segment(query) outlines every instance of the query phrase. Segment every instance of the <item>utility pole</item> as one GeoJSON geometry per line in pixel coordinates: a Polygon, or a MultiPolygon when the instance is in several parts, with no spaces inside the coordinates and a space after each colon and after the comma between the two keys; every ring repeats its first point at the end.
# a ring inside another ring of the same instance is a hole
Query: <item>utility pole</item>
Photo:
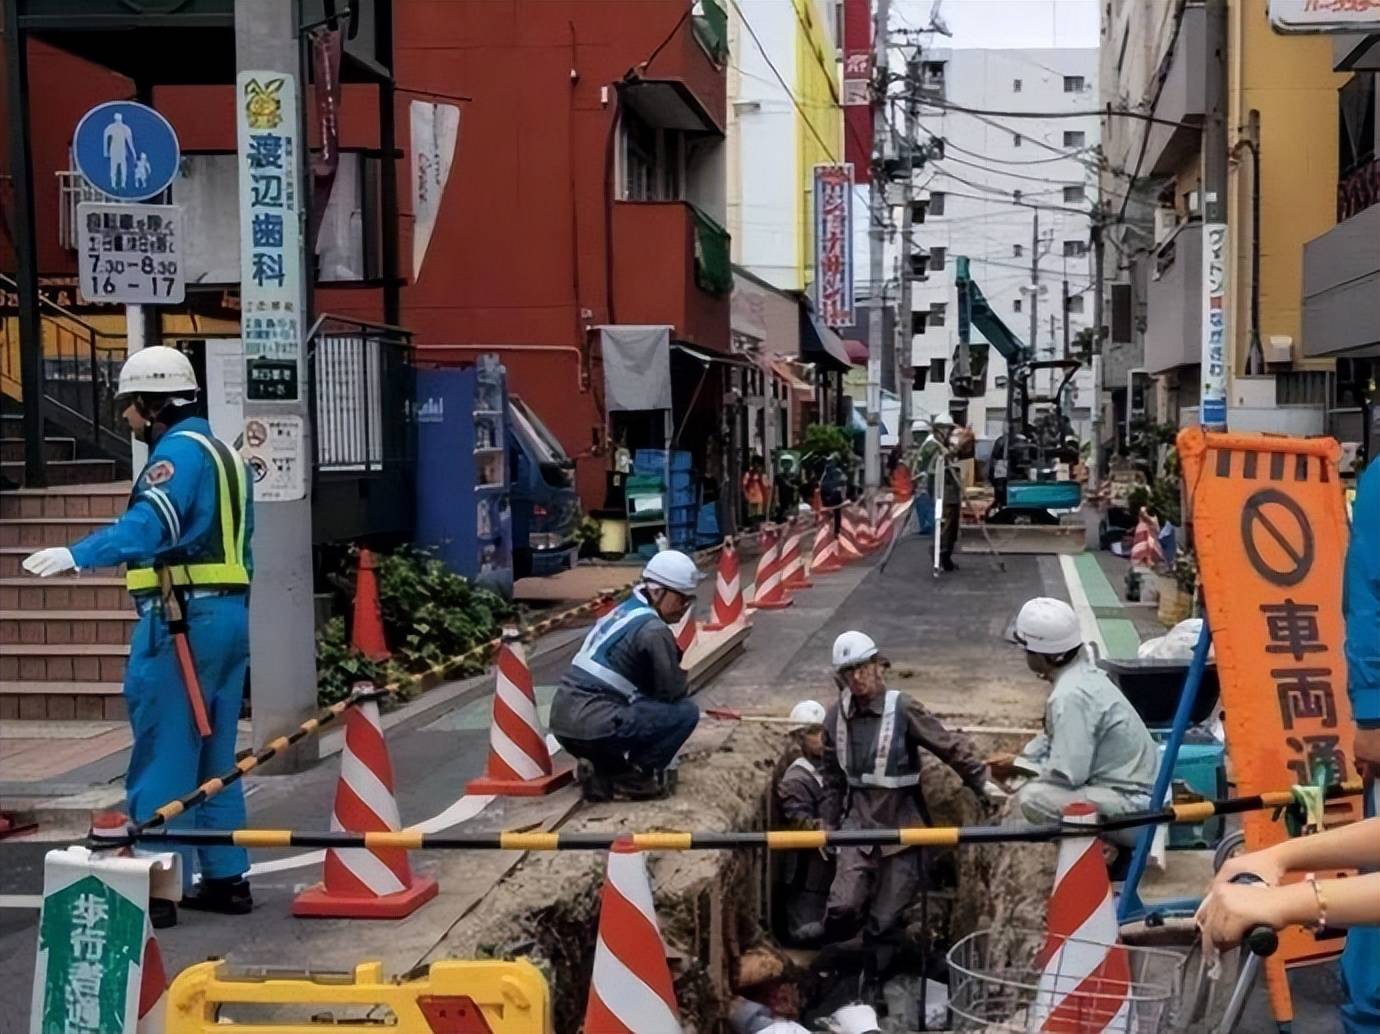
{"type": "Polygon", "coordinates": [[[874,19],[872,112],[873,120],[873,165],[869,191],[870,271],[869,351],[866,388],[867,419],[864,460],[864,480],[869,496],[881,487],[881,382],[884,327],[884,251],[887,214],[883,165],[887,144],[886,108],[888,84],[888,33],[890,0],[877,0],[874,19]]]}
{"type": "MultiPolygon", "coordinates": [[[[316,712],[316,679],[313,616],[311,465],[312,448],[307,406],[309,383],[305,360],[311,282],[303,250],[307,205],[298,203],[295,212],[283,205],[281,248],[272,256],[280,260],[284,277],[256,280],[250,272],[256,242],[241,226],[241,298],[247,315],[252,294],[262,305],[272,304],[275,339],[270,350],[245,335],[246,363],[243,406],[248,446],[251,426],[282,444],[281,469],[297,468],[297,483],[264,490],[273,479],[267,476],[255,490],[254,581],[250,610],[250,661],[254,743],[260,744],[290,731],[316,712]],[[279,291],[272,303],[262,300],[279,291]]],[[[302,3],[279,0],[235,0],[236,102],[241,218],[253,217],[251,157],[255,134],[269,134],[281,145],[283,176],[295,182],[282,186],[300,199],[310,198],[302,101],[305,95],[302,44],[299,35],[302,3]],[[250,113],[247,97],[275,79],[277,106],[250,113]]],[[[316,757],[299,746],[286,755],[282,766],[294,771],[316,757]]]]}
{"type": "Polygon", "coordinates": [[[1032,283],[1030,305],[1030,316],[1029,345],[1032,355],[1038,354],[1039,302],[1040,263],[1039,248],[1040,244],[1039,221],[1039,209],[1034,209],[1033,214],[1031,249],[1031,269],[1032,283]]]}
{"type": "MultiPolygon", "coordinates": [[[[1091,441],[1088,488],[1095,492],[1100,485],[1100,475],[1102,436],[1103,362],[1102,358],[1105,279],[1105,247],[1103,235],[1103,208],[1099,206],[1095,211],[1092,228],[1094,259],[1093,336],[1091,345],[1092,391],[1091,418],[1091,441]]],[[[1128,391],[1127,403],[1128,413],[1131,402],[1128,391]]]]}
{"type": "Polygon", "coordinates": [[[906,132],[907,164],[903,189],[900,242],[899,286],[896,325],[896,389],[900,399],[899,444],[903,452],[912,446],[914,407],[912,317],[912,273],[911,266],[916,152],[918,147],[921,74],[921,46],[917,44],[906,64],[905,126],[906,132]]]}
{"type": "Polygon", "coordinates": [[[1071,356],[1070,329],[1069,323],[1070,303],[1069,283],[1066,272],[1062,284],[1062,357],[1067,361],[1071,356]]]}
{"type": "Polygon", "coordinates": [[[1200,424],[1207,430],[1225,430],[1227,425],[1227,380],[1232,351],[1227,306],[1228,269],[1227,254],[1228,223],[1227,64],[1227,0],[1206,0],[1206,37],[1205,108],[1202,139],[1202,311],[1200,424]]]}

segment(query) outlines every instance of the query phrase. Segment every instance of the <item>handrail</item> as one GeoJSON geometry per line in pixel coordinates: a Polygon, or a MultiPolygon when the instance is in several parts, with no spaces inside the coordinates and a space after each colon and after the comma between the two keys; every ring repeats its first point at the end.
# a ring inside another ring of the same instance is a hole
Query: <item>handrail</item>
{"type": "MultiPolygon", "coordinates": [[[[79,316],[42,294],[40,289],[39,299],[41,312],[45,307],[56,312],[64,318],[75,324],[94,338],[110,338],[118,340],[120,335],[101,330],[88,323],[79,316]]],[[[0,271],[0,284],[5,284],[16,292],[19,290],[17,281],[0,271]]]]}
{"type": "Polygon", "coordinates": [[[402,339],[402,343],[410,346],[413,332],[407,328],[329,313],[322,313],[317,318],[306,335],[306,339],[309,344],[320,334],[324,325],[329,321],[345,324],[364,330],[374,330],[383,331],[402,339]]]}

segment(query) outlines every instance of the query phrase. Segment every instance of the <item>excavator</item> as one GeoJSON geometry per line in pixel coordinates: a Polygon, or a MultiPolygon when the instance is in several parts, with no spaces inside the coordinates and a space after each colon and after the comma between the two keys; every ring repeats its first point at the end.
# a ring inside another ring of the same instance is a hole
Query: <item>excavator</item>
{"type": "Polygon", "coordinates": [[[1033,349],[1022,342],[997,315],[970,274],[969,258],[958,256],[956,278],[959,341],[950,379],[950,390],[957,400],[985,395],[988,346],[996,350],[1007,362],[1005,421],[988,467],[995,500],[984,519],[987,525],[1043,531],[1032,535],[1012,533],[1005,537],[1008,552],[1065,552],[1082,548],[1083,527],[1062,524],[1057,511],[1076,511],[1082,503],[1082,487],[1070,474],[1079,457],[1079,446],[1068,414],[1069,386],[1082,364],[1073,359],[1038,360],[1033,349]],[[987,345],[971,343],[973,328],[986,340],[987,345]]]}

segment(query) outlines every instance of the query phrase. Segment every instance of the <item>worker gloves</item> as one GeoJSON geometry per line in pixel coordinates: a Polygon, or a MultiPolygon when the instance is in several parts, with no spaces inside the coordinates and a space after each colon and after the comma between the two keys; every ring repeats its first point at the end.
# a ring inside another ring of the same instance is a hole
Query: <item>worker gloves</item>
{"type": "Polygon", "coordinates": [[[77,570],[72,551],[66,547],[50,547],[36,552],[26,557],[22,563],[24,570],[40,577],[48,577],[71,570],[77,570]]]}

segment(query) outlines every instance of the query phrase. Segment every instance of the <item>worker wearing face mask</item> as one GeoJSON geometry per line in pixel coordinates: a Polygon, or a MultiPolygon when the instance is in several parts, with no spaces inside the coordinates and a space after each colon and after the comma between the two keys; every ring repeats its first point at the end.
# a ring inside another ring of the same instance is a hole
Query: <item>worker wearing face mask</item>
{"type": "Polygon", "coordinates": [[[693,604],[700,575],[692,559],[679,551],[665,550],[654,555],[643,570],[642,581],[629,598],[597,622],[561,680],[552,705],[550,725],[553,736],[580,762],[579,775],[585,800],[652,799],[668,795],[673,788],[673,758],[698,723],[699,709],[688,697],[687,679],[671,628],[693,604]]]}

